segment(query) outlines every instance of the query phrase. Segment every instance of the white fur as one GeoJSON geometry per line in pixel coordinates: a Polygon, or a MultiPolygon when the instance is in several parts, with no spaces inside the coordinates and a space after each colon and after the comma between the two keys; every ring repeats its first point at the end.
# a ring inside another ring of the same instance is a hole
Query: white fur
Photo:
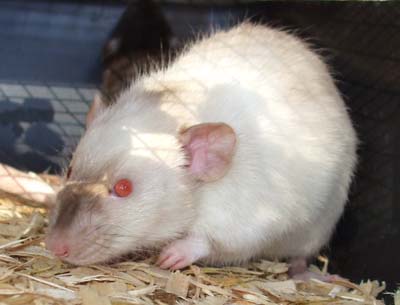
{"type": "Polygon", "coordinates": [[[317,253],[328,240],[345,206],[349,186],[356,162],[356,136],[343,101],[335,86],[326,66],[302,41],[284,32],[263,26],[243,24],[225,32],[219,32],[192,45],[169,68],[150,74],[134,84],[122,94],[118,102],[96,118],[78,147],[73,162],[74,180],[86,180],[103,171],[109,173],[110,186],[119,177],[129,176],[137,186],[133,195],[117,209],[112,202],[101,203],[108,207],[109,221],[118,224],[134,237],[124,239],[124,243],[114,241],[114,255],[145,246],[157,245],[183,235],[199,242],[199,255],[193,257],[216,263],[245,261],[254,257],[306,257],[317,253]],[[204,122],[225,122],[233,128],[237,137],[237,146],[230,170],[223,178],[215,182],[199,184],[192,182],[182,165],[187,161],[175,137],[181,128],[204,122]]]}

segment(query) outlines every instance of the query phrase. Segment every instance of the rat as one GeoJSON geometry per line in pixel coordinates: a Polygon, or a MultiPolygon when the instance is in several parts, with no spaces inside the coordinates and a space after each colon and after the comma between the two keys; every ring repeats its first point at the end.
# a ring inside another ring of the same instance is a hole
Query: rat
{"type": "Polygon", "coordinates": [[[172,61],[178,52],[181,44],[171,29],[160,5],[151,0],[140,0],[134,3],[128,3],[127,7],[104,45],[101,52],[102,72],[100,90],[95,95],[89,109],[87,116],[87,122],[92,119],[93,112],[99,103],[105,106],[109,106],[116,102],[121,92],[129,86],[131,82],[141,77],[142,74],[147,74],[161,65],[165,66],[172,61]]]}
{"type": "Polygon", "coordinates": [[[158,266],[167,269],[180,269],[197,262],[215,265],[238,264],[260,258],[302,261],[315,255],[327,244],[344,209],[357,160],[357,136],[344,102],[335,84],[328,67],[313,49],[291,33],[263,25],[245,22],[226,30],[221,30],[192,42],[169,67],[153,71],[132,83],[120,96],[117,103],[97,109],[72,158],[65,185],[58,194],[46,242],[48,249],[65,261],[78,265],[109,262],[128,253],[146,250],[159,251],[158,266]]]}

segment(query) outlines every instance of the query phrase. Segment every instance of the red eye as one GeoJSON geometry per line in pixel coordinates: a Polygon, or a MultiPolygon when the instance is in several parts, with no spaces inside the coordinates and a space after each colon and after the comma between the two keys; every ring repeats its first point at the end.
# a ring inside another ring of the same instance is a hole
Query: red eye
{"type": "Polygon", "coordinates": [[[133,186],[130,180],[126,179],[120,179],[114,186],[114,193],[119,197],[125,197],[129,196],[132,192],[133,190],[133,186]]]}

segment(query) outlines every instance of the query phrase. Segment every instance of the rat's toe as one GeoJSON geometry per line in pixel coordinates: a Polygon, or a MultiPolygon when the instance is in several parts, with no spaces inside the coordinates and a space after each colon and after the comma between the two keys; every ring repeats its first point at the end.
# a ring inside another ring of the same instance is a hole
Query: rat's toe
{"type": "Polygon", "coordinates": [[[201,242],[197,239],[192,239],[188,238],[188,239],[179,240],[175,241],[163,249],[157,262],[157,265],[164,269],[170,269],[175,270],[184,268],[190,265],[200,259],[208,255],[208,247],[205,242],[201,242]]]}
{"type": "Polygon", "coordinates": [[[163,269],[170,269],[175,270],[183,268],[188,266],[195,261],[191,258],[189,253],[185,253],[180,249],[172,245],[172,247],[170,247],[164,250],[161,254],[157,262],[158,265],[163,269]]]}
{"type": "Polygon", "coordinates": [[[166,254],[166,256],[160,256],[160,258],[158,264],[162,269],[169,269],[176,264],[183,259],[182,258],[179,254],[180,253],[173,253],[171,254],[166,254]]]}

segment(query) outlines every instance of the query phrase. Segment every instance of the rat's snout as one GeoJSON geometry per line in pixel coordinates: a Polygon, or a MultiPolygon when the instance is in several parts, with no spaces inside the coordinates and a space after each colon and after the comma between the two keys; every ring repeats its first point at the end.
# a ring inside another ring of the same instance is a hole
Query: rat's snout
{"type": "Polygon", "coordinates": [[[47,249],[64,261],[77,265],[83,265],[103,261],[109,258],[107,234],[107,215],[102,207],[102,200],[109,196],[108,187],[103,183],[87,183],[75,182],[67,184],[58,194],[57,199],[57,206],[45,241],[47,249]]]}
{"type": "Polygon", "coordinates": [[[69,256],[70,252],[70,247],[65,237],[64,238],[61,234],[53,233],[47,237],[45,242],[46,244],[46,248],[51,251],[54,255],[59,257],[61,258],[65,258],[69,256]]]}

